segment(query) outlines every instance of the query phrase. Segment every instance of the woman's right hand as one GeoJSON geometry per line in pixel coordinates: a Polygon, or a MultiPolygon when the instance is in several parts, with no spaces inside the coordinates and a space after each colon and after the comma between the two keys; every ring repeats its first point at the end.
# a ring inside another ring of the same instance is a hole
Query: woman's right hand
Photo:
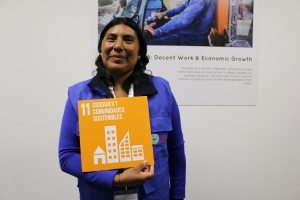
{"type": "Polygon", "coordinates": [[[166,16],[166,12],[158,12],[153,14],[155,18],[156,16],[158,19],[162,19],[166,16]]]}
{"type": "Polygon", "coordinates": [[[129,168],[124,171],[121,173],[116,175],[114,179],[114,185],[117,186],[131,186],[141,184],[150,179],[154,177],[154,167],[153,165],[149,166],[146,160],[135,167],[129,168]]]}

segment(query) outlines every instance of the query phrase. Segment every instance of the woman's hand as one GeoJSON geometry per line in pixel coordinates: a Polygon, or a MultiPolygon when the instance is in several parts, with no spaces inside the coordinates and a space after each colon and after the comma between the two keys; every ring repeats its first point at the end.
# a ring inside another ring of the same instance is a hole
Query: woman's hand
{"type": "Polygon", "coordinates": [[[129,186],[141,184],[150,179],[153,177],[154,177],[154,167],[153,165],[149,166],[146,160],[135,167],[126,169],[126,170],[121,173],[116,175],[114,179],[114,185],[117,186],[129,186]]]}
{"type": "Polygon", "coordinates": [[[156,17],[159,19],[163,19],[166,15],[166,11],[162,12],[158,12],[153,14],[155,18],[156,17]]]}
{"type": "Polygon", "coordinates": [[[147,31],[153,35],[151,36],[155,36],[154,27],[156,24],[156,22],[152,22],[151,24],[145,26],[144,29],[146,31],[147,31]]]}

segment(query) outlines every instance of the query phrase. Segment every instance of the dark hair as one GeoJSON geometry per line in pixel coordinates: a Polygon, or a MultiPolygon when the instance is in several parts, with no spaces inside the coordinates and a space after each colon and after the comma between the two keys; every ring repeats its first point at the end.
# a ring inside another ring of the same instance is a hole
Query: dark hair
{"type": "Polygon", "coordinates": [[[139,43],[139,54],[140,58],[137,62],[134,68],[133,72],[128,79],[124,82],[123,87],[127,92],[129,89],[130,84],[132,83],[136,84],[141,76],[144,72],[146,70],[146,66],[149,62],[149,60],[147,56],[147,44],[145,39],[143,35],[143,32],[139,26],[132,19],[124,17],[116,17],[106,25],[103,29],[100,35],[100,37],[98,45],[98,51],[100,54],[97,58],[95,62],[95,63],[97,67],[97,72],[96,76],[97,76],[102,79],[107,86],[115,84],[111,74],[110,73],[106,68],[103,63],[101,55],[101,45],[105,35],[108,30],[112,27],[121,24],[123,24],[133,29],[135,32],[137,36],[139,43]]]}

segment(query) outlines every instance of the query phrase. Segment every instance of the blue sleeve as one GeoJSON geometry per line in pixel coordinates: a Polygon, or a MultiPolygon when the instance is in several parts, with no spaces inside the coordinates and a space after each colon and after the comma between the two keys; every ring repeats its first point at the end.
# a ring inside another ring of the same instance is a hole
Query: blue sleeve
{"type": "Polygon", "coordinates": [[[180,13],[187,7],[187,2],[189,1],[186,1],[186,2],[172,9],[166,11],[166,15],[170,18],[180,13]]]}
{"type": "Polygon", "coordinates": [[[117,172],[116,170],[106,171],[101,171],[84,173],[82,172],[81,163],[80,149],[79,138],[77,131],[78,123],[78,117],[71,103],[70,99],[68,99],[65,108],[63,116],[60,134],[59,145],[59,158],[60,166],[63,171],[76,177],[80,179],[83,179],[98,185],[101,187],[105,187],[112,190],[114,177],[117,172]]]}
{"type": "Polygon", "coordinates": [[[170,199],[184,199],[185,195],[186,172],[186,161],[184,149],[184,142],[180,119],[179,109],[175,99],[173,95],[172,96],[172,121],[173,131],[169,134],[168,139],[169,162],[170,182],[170,199]]]}
{"type": "Polygon", "coordinates": [[[206,2],[203,0],[191,0],[188,5],[184,6],[185,4],[182,5],[173,9],[174,10],[167,11],[167,16],[172,16],[176,14],[178,14],[171,19],[171,20],[162,26],[156,29],[155,30],[155,36],[159,37],[167,34],[187,28],[190,24],[192,24],[195,19],[199,16],[206,5],[206,2]]]}

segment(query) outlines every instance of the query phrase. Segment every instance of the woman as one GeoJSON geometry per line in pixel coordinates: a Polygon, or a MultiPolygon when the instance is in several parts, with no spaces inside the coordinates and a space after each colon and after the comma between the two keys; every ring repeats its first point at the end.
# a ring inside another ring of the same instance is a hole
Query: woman
{"type": "Polygon", "coordinates": [[[68,89],[68,97],[62,121],[59,145],[59,157],[61,169],[65,172],[70,174],[78,178],[78,184],[81,200],[108,200],[117,199],[121,197],[133,198],[134,195],[143,200],[157,200],[184,199],[185,195],[185,171],[186,167],[184,149],[184,142],[180,124],[179,109],[171,91],[168,82],[161,78],[152,76],[144,73],[148,62],[146,41],[143,37],[142,32],[136,23],[128,18],[115,18],[102,30],[98,47],[99,55],[96,61],[97,69],[97,74],[92,79],[78,83],[68,89]],[[78,100],[87,99],[93,99],[126,97],[129,96],[148,96],[148,101],[152,136],[153,140],[153,147],[155,163],[154,166],[148,166],[147,162],[142,162],[138,166],[120,171],[121,170],[112,170],[83,173],[81,169],[80,149],[79,140],[80,135],[78,125],[78,113],[77,104],[78,100]]]}

